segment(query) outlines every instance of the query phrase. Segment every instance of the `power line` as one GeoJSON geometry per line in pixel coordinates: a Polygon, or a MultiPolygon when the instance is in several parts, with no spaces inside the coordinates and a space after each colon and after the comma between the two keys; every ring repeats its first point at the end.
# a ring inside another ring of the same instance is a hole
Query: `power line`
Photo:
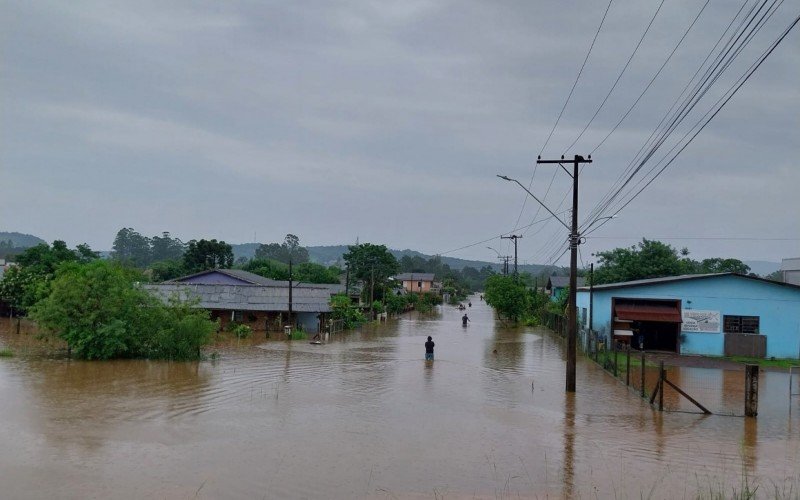
{"type": "MultiPolygon", "coordinates": [[[[800,20],[800,16],[797,16],[793,21],[749,69],[715,104],[687,134],[665,156],[660,162],[653,167],[655,169],[688,135],[693,134],[683,145],[649,181],[623,204],[614,214],[617,214],[626,207],[653,182],[663,173],[698,135],[716,116],[750,78],[761,65],[774,51],[797,24],[800,20]],[[710,112],[712,114],[706,119],[710,112]],[[696,132],[692,133],[696,128],[696,132]]],[[[605,221],[592,231],[593,232],[606,223],[605,221]]]]}
{"type": "Polygon", "coordinates": [[[675,46],[652,78],[633,103],[609,132],[600,142],[598,145],[593,148],[590,154],[594,154],[618,128],[636,106],[658,77],[676,52],[698,20],[708,5],[711,0],[706,0],[692,22],[685,31],[675,46]]]}
{"type": "MultiPolygon", "coordinates": [[[[551,130],[544,144],[540,150],[539,157],[543,153],[556,129],[573,94],[592,51],[603,25],[611,6],[614,0],[609,0],[600,22],[584,59],[569,93],[551,130]]],[[[515,230],[520,228],[518,226],[527,203],[528,196],[525,195],[522,206],[515,225],[515,230]]],[[[532,186],[538,166],[538,164],[535,164],[533,173],[529,182],[528,189],[532,186]]],[[[535,220],[539,213],[541,207],[539,206],[533,218],[535,220]]],[[[550,184],[552,185],[552,179],[550,184]]]]}
{"type": "Polygon", "coordinates": [[[665,1],[666,0],[661,0],[655,12],[627,61],[603,100],[587,123],[579,134],[567,148],[566,147],[563,154],[566,154],[578,141],[583,135],[604,106],[611,95],[633,59],[661,9],[665,1]]]}
{"type": "MultiPolygon", "coordinates": [[[[674,114],[669,124],[636,167],[619,187],[610,191],[592,212],[597,218],[604,213],[624,189],[664,143],[677,127],[684,120],[733,61],[750,42],[754,36],[774,13],[783,1],[779,3],[773,2],[761,16],[760,19],[756,20],[767,1],[765,0],[754,14],[755,4],[751,9],[731,36],[729,40],[717,55],[715,59],[695,86],[691,95],[686,98],[681,106],[674,114]],[[750,18],[743,31],[739,30],[748,18],[750,18]],[[752,21],[757,22],[751,29],[752,21]]],[[[709,114],[720,101],[715,104],[687,134],[673,146],[657,164],[646,173],[644,177],[629,190],[629,194],[668,157],[703,119],[709,114]]],[[[633,161],[625,171],[630,171],[633,161]]]]}
{"type": "MultiPolygon", "coordinates": [[[[603,196],[591,211],[586,220],[589,220],[603,212],[623,188],[617,186],[633,168],[637,160],[670,115],[678,104],[704,67],[740,15],[750,0],[745,0],[742,4],[714,45],[683,88],[678,96],[634,156],[625,169],[615,181],[607,194],[603,196]]],[[[735,35],[750,16],[757,5],[754,4],[726,43],[725,47],[729,46],[735,35]]],[[[706,79],[714,63],[713,61],[695,86],[695,90],[706,79]]],[[[717,61],[724,50],[724,47],[714,60],[717,61]]],[[[688,102],[688,98],[683,101],[683,106],[688,102]]]]}

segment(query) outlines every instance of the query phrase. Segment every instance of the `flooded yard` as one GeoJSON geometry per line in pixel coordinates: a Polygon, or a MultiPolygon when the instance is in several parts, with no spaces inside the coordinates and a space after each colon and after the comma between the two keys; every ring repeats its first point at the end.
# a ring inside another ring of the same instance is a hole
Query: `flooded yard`
{"type": "MultiPolygon", "coordinates": [[[[80,362],[41,354],[31,333],[15,334],[13,322],[0,322],[0,347],[10,347],[18,355],[0,359],[0,480],[3,498],[609,498],[690,498],[740,487],[744,476],[770,499],[775,486],[789,499],[800,496],[800,398],[794,398],[791,415],[787,373],[762,373],[759,419],[657,411],[594,364],[579,355],[577,395],[564,393],[564,347],[562,341],[545,329],[504,327],[485,304],[474,299],[468,328],[461,328],[460,311],[447,306],[430,315],[409,314],[400,319],[335,336],[322,345],[257,338],[214,346],[219,358],[196,363],[136,361],[80,362]],[[434,363],[425,363],[423,343],[429,334],[436,343],[434,363]]],[[[742,374],[683,367],[669,376],[720,399],[715,404],[739,405],[742,374]]]]}

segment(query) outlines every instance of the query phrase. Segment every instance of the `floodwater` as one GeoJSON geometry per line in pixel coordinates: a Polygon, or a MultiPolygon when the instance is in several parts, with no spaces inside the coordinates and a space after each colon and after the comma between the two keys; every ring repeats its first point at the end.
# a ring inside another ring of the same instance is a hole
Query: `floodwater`
{"type": "MultiPolygon", "coordinates": [[[[800,496],[800,398],[795,398],[791,415],[786,373],[762,373],[759,419],[654,411],[632,391],[580,356],[575,396],[564,393],[564,347],[561,339],[540,328],[505,328],[486,305],[474,298],[468,328],[461,328],[459,311],[447,306],[426,317],[411,313],[398,320],[335,336],[324,345],[257,339],[215,346],[219,359],[194,363],[138,361],[80,362],[43,354],[31,333],[14,334],[10,322],[0,323],[0,347],[10,346],[18,355],[0,360],[0,498],[692,498],[710,491],[729,495],[746,477],[765,493],[776,485],[788,499],[800,496]],[[430,334],[436,343],[436,361],[425,363],[423,343],[430,334]]],[[[702,383],[712,387],[715,380],[735,380],[712,369],[702,383]]],[[[697,369],[670,374],[674,380],[689,381],[697,369]]],[[[720,384],[715,397],[723,399],[729,382],[720,384]]]]}

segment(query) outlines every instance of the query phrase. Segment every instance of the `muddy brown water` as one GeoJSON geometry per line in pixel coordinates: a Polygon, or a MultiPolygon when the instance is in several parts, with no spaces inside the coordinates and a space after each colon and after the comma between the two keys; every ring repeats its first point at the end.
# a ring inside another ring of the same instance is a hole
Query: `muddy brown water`
{"type": "MultiPolygon", "coordinates": [[[[83,362],[52,355],[53,344],[43,345],[26,329],[18,336],[7,319],[0,323],[0,347],[10,347],[18,355],[0,360],[0,498],[466,498],[693,498],[706,490],[732,492],[745,476],[765,489],[795,487],[790,497],[800,496],[800,397],[790,415],[786,373],[762,373],[759,419],[656,412],[631,391],[580,356],[577,395],[564,393],[564,348],[561,339],[540,328],[505,328],[482,302],[473,299],[468,328],[461,328],[461,312],[449,306],[425,317],[412,313],[398,320],[335,336],[324,345],[259,339],[215,345],[220,359],[193,363],[139,361],[83,362]],[[436,343],[436,361],[425,363],[423,342],[430,334],[436,343]]],[[[686,367],[670,375],[703,390],[726,405],[726,390],[739,399],[737,375],[686,367]]]]}

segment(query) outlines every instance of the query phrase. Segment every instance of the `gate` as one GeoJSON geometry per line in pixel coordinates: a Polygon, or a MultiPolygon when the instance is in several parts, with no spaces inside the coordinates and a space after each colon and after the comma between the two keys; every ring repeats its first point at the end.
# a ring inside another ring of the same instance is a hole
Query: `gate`
{"type": "Polygon", "coordinates": [[[758,334],[724,333],[724,356],[741,356],[759,358],[766,358],[766,336],[758,334]]]}

